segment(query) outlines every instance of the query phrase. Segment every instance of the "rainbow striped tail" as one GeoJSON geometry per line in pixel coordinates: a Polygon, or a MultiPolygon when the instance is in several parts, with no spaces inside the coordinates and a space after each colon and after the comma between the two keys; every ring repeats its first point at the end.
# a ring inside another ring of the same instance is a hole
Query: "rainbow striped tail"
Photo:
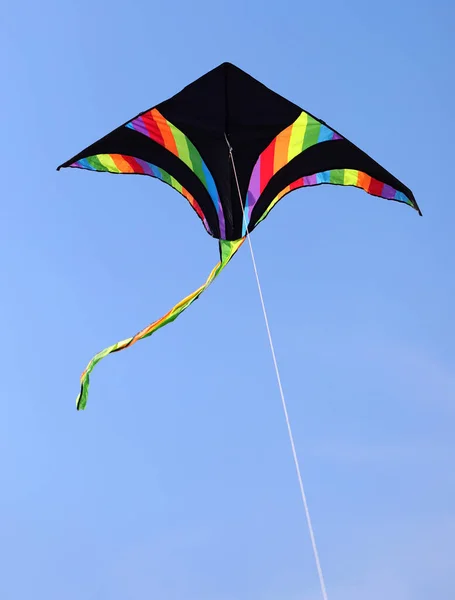
{"type": "Polygon", "coordinates": [[[194,302],[208,287],[230,261],[245,240],[245,237],[235,241],[219,240],[220,256],[220,260],[210,273],[205,283],[190,295],[183,299],[162,317],[149,325],[134,336],[119,342],[105,349],[94,356],[91,360],[82,374],[80,379],[81,385],[81,389],[76,401],[77,410],[84,410],[86,406],[90,382],[90,375],[94,368],[103,358],[112,353],[123,350],[131,346],[140,340],[150,336],[159,329],[172,322],[194,302]]]}

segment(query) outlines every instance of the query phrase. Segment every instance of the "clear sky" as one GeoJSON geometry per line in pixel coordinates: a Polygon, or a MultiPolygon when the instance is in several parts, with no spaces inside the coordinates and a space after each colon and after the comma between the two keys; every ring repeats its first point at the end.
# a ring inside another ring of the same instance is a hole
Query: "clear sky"
{"type": "Polygon", "coordinates": [[[218,257],[218,249],[184,199],[165,185],[149,178],[116,177],[75,170],[56,172],[57,165],[131,117],[166,98],[221,62],[229,60],[331,125],[369,153],[413,190],[424,216],[403,205],[371,197],[360,190],[326,186],[292,192],[252,235],[330,600],[423,600],[454,597],[455,541],[455,326],[454,315],[455,201],[452,180],[454,152],[454,2],[407,0],[317,2],[209,1],[79,3],[31,0],[6,4],[0,21],[2,164],[0,215],[1,316],[0,523],[0,599],[5,600],[124,600],[144,598],[167,600],[316,600],[321,596],[248,250],[245,245],[214,285],[175,323],[131,349],[106,359],[94,372],[87,411],[75,412],[80,373],[95,352],[136,332],[202,283],[218,257]]]}

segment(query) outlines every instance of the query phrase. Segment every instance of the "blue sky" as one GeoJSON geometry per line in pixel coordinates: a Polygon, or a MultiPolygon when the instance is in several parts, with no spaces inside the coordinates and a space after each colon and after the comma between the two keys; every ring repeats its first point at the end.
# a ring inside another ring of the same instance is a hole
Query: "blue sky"
{"type": "Polygon", "coordinates": [[[0,421],[0,597],[4,600],[74,600],[160,598],[167,600],[318,599],[320,594],[249,254],[245,246],[208,292],[177,322],[129,350],[105,360],[94,373],[87,412],[75,412],[79,374],[95,351],[136,332],[202,283],[217,259],[217,247],[184,199],[156,180],[54,170],[56,166],[130,117],[164,99],[223,60],[231,61],[328,123],[372,155],[413,190],[424,218],[405,206],[376,199],[358,190],[324,186],[289,194],[252,235],[330,599],[417,600],[454,595],[455,556],[454,399],[455,395],[454,242],[455,203],[451,179],[454,134],[453,33],[455,10],[452,2],[275,2],[113,2],[105,3],[15,2],[3,9],[0,37],[3,82],[0,104],[2,118],[0,232],[2,284],[2,417],[0,421]]]}

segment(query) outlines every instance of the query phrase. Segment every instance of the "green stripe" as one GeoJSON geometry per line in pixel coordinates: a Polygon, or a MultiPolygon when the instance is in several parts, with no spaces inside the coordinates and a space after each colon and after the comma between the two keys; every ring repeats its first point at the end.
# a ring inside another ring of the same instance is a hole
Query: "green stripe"
{"type": "Polygon", "coordinates": [[[318,141],[321,126],[322,125],[308,114],[308,121],[305,133],[303,145],[302,150],[304,150],[317,143],[318,141]]]}
{"type": "Polygon", "coordinates": [[[330,182],[331,184],[344,185],[344,169],[332,169],[330,173],[330,182]]]}
{"type": "Polygon", "coordinates": [[[192,166],[188,146],[187,139],[184,133],[167,121],[170,128],[175,141],[179,157],[188,167],[192,168],[192,166]]]}
{"type": "Polygon", "coordinates": [[[92,167],[97,170],[101,170],[105,172],[106,168],[101,161],[98,155],[94,155],[93,157],[87,158],[87,160],[92,167]]]}
{"type": "Polygon", "coordinates": [[[194,172],[203,184],[205,188],[209,191],[205,175],[202,164],[202,158],[198,151],[190,140],[187,140],[188,144],[188,148],[190,157],[191,158],[192,168],[194,172]]]}
{"type": "Polygon", "coordinates": [[[208,191],[207,183],[202,165],[202,159],[199,153],[193,144],[184,133],[168,121],[168,123],[175,141],[179,156],[180,159],[192,170],[202,183],[208,191]]]}
{"type": "Polygon", "coordinates": [[[163,169],[160,168],[161,175],[162,181],[172,186],[172,179],[169,173],[163,169]]]}

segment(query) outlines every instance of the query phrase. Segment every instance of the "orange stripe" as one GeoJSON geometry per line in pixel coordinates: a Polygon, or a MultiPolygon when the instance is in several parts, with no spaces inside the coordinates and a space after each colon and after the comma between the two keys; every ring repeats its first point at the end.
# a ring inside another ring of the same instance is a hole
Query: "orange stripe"
{"type": "Polygon", "coordinates": [[[357,186],[360,187],[366,191],[368,190],[370,184],[371,178],[370,176],[360,171],[358,175],[357,186]]]}
{"type": "Polygon", "coordinates": [[[132,167],[121,155],[115,154],[111,154],[111,157],[114,163],[119,170],[123,173],[132,173],[134,172],[132,167]]]}
{"type": "Polygon", "coordinates": [[[276,204],[281,198],[291,191],[291,187],[292,186],[288,185],[279,193],[275,199],[272,204],[276,204]]]}
{"type": "Polygon", "coordinates": [[[290,140],[293,126],[291,125],[284,130],[276,139],[274,161],[274,173],[275,173],[288,163],[288,156],[290,140]]]}
{"type": "Polygon", "coordinates": [[[189,201],[190,205],[194,208],[201,219],[204,219],[205,217],[199,205],[192,195],[184,188],[182,188],[182,195],[189,201]]]}
{"type": "Polygon", "coordinates": [[[156,123],[163,138],[164,144],[166,149],[167,149],[175,155],[178,156],[177,147],[169,125],[164,117],[155,109],[153,112],[153,116],[156,123]]]}

